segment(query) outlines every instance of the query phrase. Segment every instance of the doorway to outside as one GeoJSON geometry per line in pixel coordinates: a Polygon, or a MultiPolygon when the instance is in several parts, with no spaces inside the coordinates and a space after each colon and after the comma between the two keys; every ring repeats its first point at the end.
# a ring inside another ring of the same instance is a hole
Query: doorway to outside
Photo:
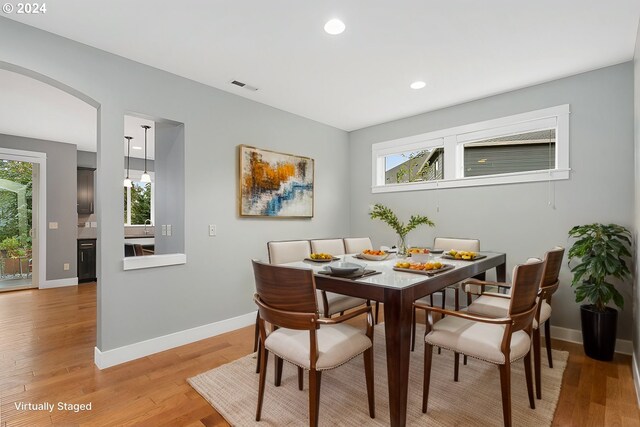
{"type": "Polygon", "coordinates": [[[38,189],[40,165],[18,156],[8,156],[0,153],[0,292],[38,287],[38,234],[36,228],[38,221],[38,189]]]}

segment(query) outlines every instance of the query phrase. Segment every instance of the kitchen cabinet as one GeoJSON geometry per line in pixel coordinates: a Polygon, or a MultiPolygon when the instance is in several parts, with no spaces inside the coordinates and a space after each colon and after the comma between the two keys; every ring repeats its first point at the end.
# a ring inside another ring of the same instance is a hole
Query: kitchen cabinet
{"type": "Polygon", "coordinates": [[[95,169],[80,167],[77,170],[77,214],[90,214],[94,213],[94,175],[95,169]]]}
{"type": "Polygon", "coordinates": [[[79,282],[86,281],[92,281],[96,280],[96,239],[78,239],[78,257],[77,261],[78,269],[77,273],[79,282]]]}

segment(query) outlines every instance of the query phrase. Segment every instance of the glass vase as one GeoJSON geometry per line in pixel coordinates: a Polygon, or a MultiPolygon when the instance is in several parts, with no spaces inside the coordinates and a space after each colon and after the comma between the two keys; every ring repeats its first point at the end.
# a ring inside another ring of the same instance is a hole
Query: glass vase
{"type": "Polygon", "coordinates": [[[397,256],[400,257],[406,257],[407,255],[408,247],[406,239],[406,235],[398,235],[397,246],[396,244],[397,250],[397,256]]]}

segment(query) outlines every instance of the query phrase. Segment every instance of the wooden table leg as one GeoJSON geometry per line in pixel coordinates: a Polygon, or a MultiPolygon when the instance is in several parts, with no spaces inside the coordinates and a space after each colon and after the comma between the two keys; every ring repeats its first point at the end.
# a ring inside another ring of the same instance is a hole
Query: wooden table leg
{"type": "Polygon", "coordinates": [[[395,427],[401,427],[406,425],[409,366],[410,356],[412,300],[408,293],[397,289],[385,289],[384,304],[384,314],[388,381],[390,417],[390,426],[395,427]]]}
{"type": "Polygon", "coordinates": [[[506,261],[505,259],[505,263],[500,265],[496,266],[496,278],[498,282],[506,282],[506,261]]]}

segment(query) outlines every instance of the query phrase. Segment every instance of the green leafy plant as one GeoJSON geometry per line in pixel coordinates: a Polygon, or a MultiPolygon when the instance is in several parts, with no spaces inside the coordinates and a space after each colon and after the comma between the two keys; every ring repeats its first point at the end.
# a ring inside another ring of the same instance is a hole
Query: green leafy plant
{"type": "Polygon", "coordinates": [[[381,204],[376,204],[370,214],[371,219],[380,219],[386,223],[402,238],[406,237],[407,234],[418,226],[424,224],[432,227],[435,225],[428,217],[421,215],[412,215],[406,225],[398,219],[394,212],[389,208],[381,204]]]}
{"type": "Polygon", "coordinates": [[[575,287],[576,297],[576,302],[581,302],[587,299],[594,305],[597,311],[605,311],[606,305],[612,301],[621,309],[625,306],[623,297],[613,284],[606,280],[611,277],[623,280],[630,277],[630,271],[624,259],[631,256],[629,249],[631,245],[631,234],[629,230],[619,225],[613,224],[606,225],[595,223],[586,225],[576,226],[569,231],[569,236],[578,239],[568,251],[569,264],[574,259],[579,259],[579,263],[572,268],[573,276],[572,286],[575,287]]]}
{"type": "Polygon", "coordinates": [[[0,250],[5,251],[7,257],[12,258],[18,258],[26,256],[26,251],[23,246],[23,243],[16,237],[8,237],[3,240],[0,244],[0,250]]]}

